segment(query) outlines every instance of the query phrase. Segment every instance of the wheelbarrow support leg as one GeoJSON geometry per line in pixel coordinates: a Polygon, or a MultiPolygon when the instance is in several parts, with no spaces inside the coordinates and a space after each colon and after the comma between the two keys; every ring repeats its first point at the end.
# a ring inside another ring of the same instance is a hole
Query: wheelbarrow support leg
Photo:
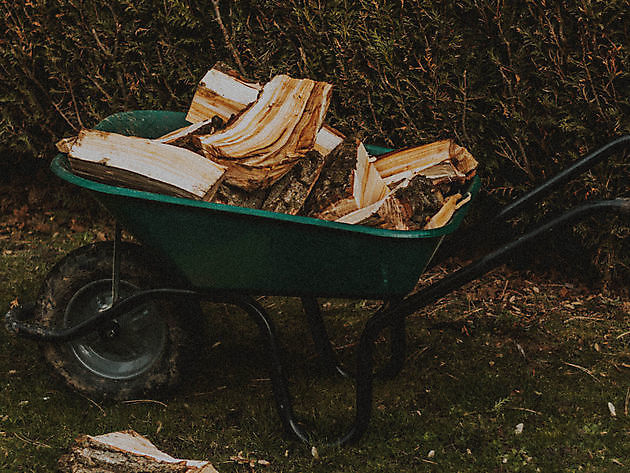
{"type": "Polygon", "coordinates": [[[328,372],[341,374],[344,378],[351,378],[352,376],[342,368],[338,361],[330,342],[330,338],[326,329],[317,300],[313,297],[302,297],[302,302],[307,321],[314,344],[318,355],[328,372]]]}
{"type": "MultiPolygon", "coordinates": [[[[313,297],[303,297],[302,302],[304,310],[314,344],[319,357],[325,366],[328,372],[341,374],[345,379],[354,377],[344,369],[339,362],[330,342],[330,338],[326,329],[317,300],[313,297]]],[[[390,328],[390,358],[388,362],[378,374],[379,377],[390,378],[394,377],[402,370],[406,354],[406,344],[405,319],[401,318],[397,323],[390,328]]],[[[396,304],[400,301],[397,299],[385,302],[384,307],[392,306],[396,304]]]]}
{"type": "Polygon", "coordinates": [[[300,426],[297,422],[293,411],[291,398],[289,392],[287,380],[280,356],[280,351],[274,325],[270,317],[266,312],[263,307],[250,297],[243,297],[230,302],[241,308],[256,322],[258,326],[265,345],[267,347],[273,391],[278,411],[285,429],[294,434],[301,440],[305,442],[309,442],[308,435],[300,426]]]}

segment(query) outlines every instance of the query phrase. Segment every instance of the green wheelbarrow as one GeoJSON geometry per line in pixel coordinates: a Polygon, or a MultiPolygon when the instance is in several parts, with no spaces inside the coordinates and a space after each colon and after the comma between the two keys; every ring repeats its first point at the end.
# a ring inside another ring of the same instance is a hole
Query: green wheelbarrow
{"type": "MultiPolygon", "coordinates": [[[[359,440],[368,427],[372,407],[373,357],[375,341],[386,328],[390,330],[390,356],[385,372],[393,376],[402,369],[405,357],[405,317],[434,302],[501,263],[510,254],[549,230],[591,214],[606,211],[630,214],[630,199],[589,202],[574,208],[415,293],[411,293],[445,236],[457,230],[471,202],[461,207],[446,226],[433,230],[401,231],[372,228],[161,195],[98,183],[73,174],[65,155],[57,155],[50,166],[57,176],[90,192],[116,219],[115,241],[87,245],[68,254],[47,275],[36,303],[12,308],[5,316],[5,325],[11,333],[44,342],[45,357],[70,385],[86,393],[119,399],[129,398],[176,383],[179,367],[186,363],[200,331],[193,329],[202,318],[199,303],[201,299],[237,305],[257,323],[266,348],[275,401],[284,429],[307,443],[312,439],[295,417],[272,317],[252,295],[300,296],[311,333],[322,363],[332,371],[350,376],[337,362],[320,312],[317,298],[340,297],[383,300],[383,306],[368,318],[360,338],[355,374],[356,404],[354,423],[332,444],[341,445],[359,440]],[[121,225],[135,237],[141,246],[121,241],[121,225]]],[[[188,124],[183,113],[160,111],[137,111],[114,114],[97,125],[96,129],[153,139],[188,124]]],[[[487,227],[492,232],[522,208],[630,143],[628,135],[604,146],[503,209],[487,227]]],[[[480,180],[474,177],[467,190],[472,198],[479,192],[480,180]]],[[[383,148],[367,147],[373,155],[389,151],[383,148]]]]}

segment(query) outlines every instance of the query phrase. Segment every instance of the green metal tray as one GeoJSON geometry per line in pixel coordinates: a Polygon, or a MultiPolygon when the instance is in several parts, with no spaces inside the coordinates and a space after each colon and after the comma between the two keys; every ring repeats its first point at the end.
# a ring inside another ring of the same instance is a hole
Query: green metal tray
{"type": "MultiPolygon", "coordinates": [[[[389,230],[325,221],[317,219],[179,198],[102,184],[73,174],[65,155],[61,154],[52,159],[51,170],[64,180],[86,189],[131,233],[141,242],[171,260],[195,288],[261,294],[373,298],[378,299],[407,294],[412,290],[445,235],[455,231],[466,214],[470,202],[461,207],[446,226],[432,230],[404,231],[389,230]]],[[[184,113],[165,111],[135,111],[114,114],[94,127],[100,130],[155,139],[170,131],[188,125],[184,113]]],[[[473,197],[479,191],[480,181],[475,177],[468,190],[473,197]]],[[[368,152],[379,154],[387,150],[368,146],[368,152]]]]}

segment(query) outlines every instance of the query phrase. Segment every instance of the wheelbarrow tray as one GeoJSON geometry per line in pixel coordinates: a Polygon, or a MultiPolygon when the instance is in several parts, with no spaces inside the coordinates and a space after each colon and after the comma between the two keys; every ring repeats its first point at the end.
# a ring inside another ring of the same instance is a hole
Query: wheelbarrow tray
{"type": "MultiPolygon", "coordinates": [[[[207,290],[244,292],[252,294],[374,298],[379,299],[406,295],[412,290],[444,237],[456,230],[467,212],[470,202],[461,207],[446,226],[433,230],[398,231],[326,221],[318,219],[169,196],[103,184],[74,174],[65,155],[61,154],[55,157],[51,165],[53,172],[63,179],[87,190],[138,240],[170,260],[189,281],[192,287],[207,290]]],[[[95,129],[148,138],[155,138],[188,124],[183,113],[164,111],[134,111],[115,114],[100,122],[95,129]]],[[[480,181],[476,176],[467,190],[472,197],[479,191],[480,181]]],[[[387,150],[368,146],[369,153],[379,154],[387,150]]]]}

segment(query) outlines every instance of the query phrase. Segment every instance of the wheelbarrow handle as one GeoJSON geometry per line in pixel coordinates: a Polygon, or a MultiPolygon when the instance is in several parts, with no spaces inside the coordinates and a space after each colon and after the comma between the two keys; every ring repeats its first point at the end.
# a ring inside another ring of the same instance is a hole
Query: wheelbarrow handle
{"type": "Polygon", "coordinates": [[[590,169],[610,156],[626,147],[630,149],[630,135],[626,135],[612,141],[579,160],[569,167],[506,206],[493,218],[492,224],[499,224],[511,217],[527,205],[538,200],[567,182],[572,178],[590,169]]]}
{"type": "Polygon", "coordinates": [[[384,329],[395,326],[402,319],[434,302],[467,283],[476,279],[501,263],[507,256],[526,244],[535,240],[542,234],[552,229],[575,221],[589,215],[610,212],[630,216],[630,199],[625,198],[610,200],[589,202],[575,207],[524,235],[500,247],[457,271],[422,289],[416,293],[408,296],[398,304],[386,310],[377,311],[367,322],[361,336],[357,353],[356,398],[355,421],[343,435],[331,444],[337,446],[358,441],[367,428],[372,409],[373,371],[373,358],[375,342],[384,329]]]}
{"type": "Polygon", "coordinates": [[[31,318],[35,307],[35,302],[22,305],[18,305],[9,309],[4,316],[4,322],[6,330],[10,333],[16,335],[21,333],[21,329],[25,323],[25,321],[31,318]]]}

